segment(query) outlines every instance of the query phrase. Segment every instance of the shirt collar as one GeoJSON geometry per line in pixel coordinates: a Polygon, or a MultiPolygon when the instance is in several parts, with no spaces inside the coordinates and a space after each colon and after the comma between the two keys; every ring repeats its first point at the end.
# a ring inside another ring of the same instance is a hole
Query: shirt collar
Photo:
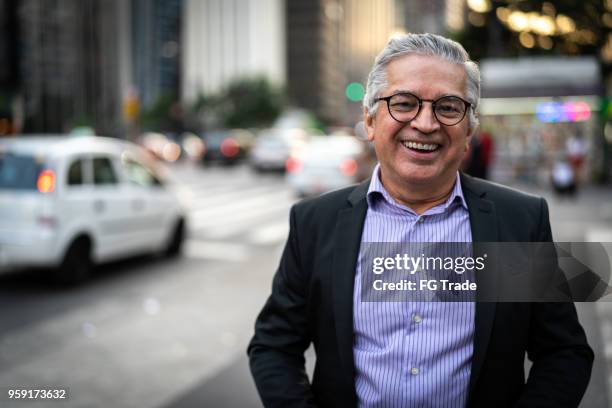
{"type": "MultiPolygon", "coordinates": [[[[388,204],[393,207],[404,211],[408,211],[414,213],[411,209],[404,205],[397,202],[387,191],[380,180],[380,164],[377,164],[374,169],[372,175],[367,193],[367,199],[369,207],[372,208],[376,205],[377,201],[381,198],[388,204]]],[[[444,203],[435,207],[442,207],[445,212],[448,208],[448,207],[458,200],[463,208],[467,210],[468,208],[467,203],[463,194],[459,173],[457,172],[454,186],[450,196],[444,203]]]]}

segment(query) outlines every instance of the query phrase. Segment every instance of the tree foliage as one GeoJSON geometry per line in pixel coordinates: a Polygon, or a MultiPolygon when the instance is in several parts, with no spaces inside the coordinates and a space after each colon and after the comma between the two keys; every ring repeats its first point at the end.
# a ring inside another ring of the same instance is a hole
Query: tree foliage
{"type": "Polygon", "coordinates": [[[209,95],[200,95],[191,108],[192,113],[205,118],[206,126],[221,126],[227,128],[242,128],[268,126],[278,117],[282,110],[285,98],[282,90],[275,87],[264,77],[238,78],[232,81],[222,90],[218,93],[209,95]]]}

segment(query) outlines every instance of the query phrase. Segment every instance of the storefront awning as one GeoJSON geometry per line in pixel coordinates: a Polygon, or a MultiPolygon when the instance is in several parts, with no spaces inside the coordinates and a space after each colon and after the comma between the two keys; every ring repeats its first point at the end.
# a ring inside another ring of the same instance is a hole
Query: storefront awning
{"type": "Polygon", "coordinates": [[[482,98],[544,97],[588,95],[601,95],[603,90],[599,65],[595,57],[535,57],[533,58],[496,59],[483,60],[480,64],[482,83],[482,98]]]}

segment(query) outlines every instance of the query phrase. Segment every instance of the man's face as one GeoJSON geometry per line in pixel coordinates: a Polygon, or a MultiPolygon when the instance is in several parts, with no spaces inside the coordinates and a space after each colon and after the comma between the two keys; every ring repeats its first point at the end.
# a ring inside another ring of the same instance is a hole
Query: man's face
{"type": "MultiPolygon", "coordinates": [[[[376,114],[371,116],[365,113],[365,123],[369,140],[373,141],[376,153],[381,166],[382,178],[386,187],[400,192],[411,186],[426,186],[433,188],[447,186],[455,177],[461,161],[468,148],[472,130],[469,125],[468,112],[460,123],[452,126],[441,125],[433,115],[431,103],[425,101],[418,116],[408,123],[399,123],[390,115],[385,101],[380,101],[376,114]],[[437,145],[436,150],[429,152],[417,151],[405,146],[410,141],[420,143],[437,145]]],[[[415,55],[406,55],[390,62],[387,67],[387,79],[388,85],[378,97],[385,97],[400,92],[409,92],[423,99],[435,100],[446,95],[459,96],[465,100],[466,74],[463,66],[446,61],[438,57],[415,55]]]]}

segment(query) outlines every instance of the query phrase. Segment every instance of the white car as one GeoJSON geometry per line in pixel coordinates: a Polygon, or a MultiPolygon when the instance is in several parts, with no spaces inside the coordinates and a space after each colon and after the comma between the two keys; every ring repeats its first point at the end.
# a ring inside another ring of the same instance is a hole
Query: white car
{"type": "Polygon", "coordinates": [[[293,154],[300,150],[305,144],[309,135],[304,129],[266,129],[256,138],[254,146],[250,153],[250,162],[252,167],[257,171],[264,171],[268,170],[273,171],[285,170],[287,159],[293,154]]]}
{"type": "Polygon", "coordinates": [[[303,197],[315,195],[350,185],[362,180],[364,172],[368,176],[372,169],[372,165],[366,161],[368,151],[364,142],[352,136],[319,136],[311,138],[304,148],[297,154],[291,156],[287,161],[287,180],[299,197],[303,197]]]}
{"type": "Polygon", "coordinates": [[[144,150],[131,143],[112,138],[51,136],[30,137],[22,136],[0,140],[0,272],[23,267],[55,267],[62,281],[80,281],[88,276],[94,264],[153,251],[163,251],[169,255],[179,254],[186,228],[184,212],[178,200],[164,185],[144,150]]]}

